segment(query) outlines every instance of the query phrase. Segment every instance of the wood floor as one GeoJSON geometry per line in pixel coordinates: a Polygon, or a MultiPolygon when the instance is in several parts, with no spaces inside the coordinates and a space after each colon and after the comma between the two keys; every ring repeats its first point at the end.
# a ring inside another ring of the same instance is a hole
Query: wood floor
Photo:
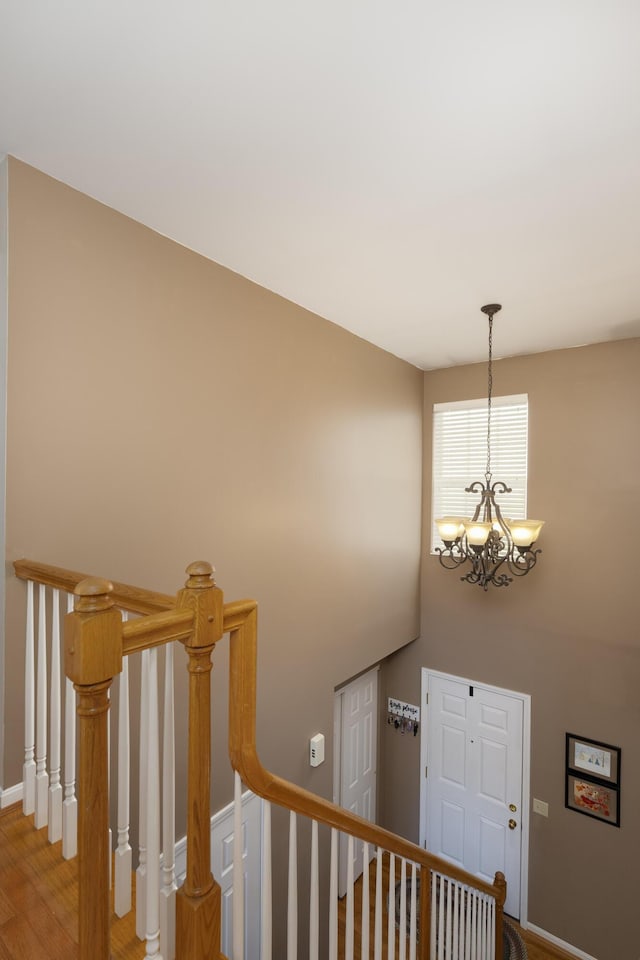
{"type": "MultiPolygon", "coordinates": [[[[0,960],[75,960],[78,954],[77,937],[77,907],[78,887],[76,862],[62,859],[61,844],[48,844],[46,828],[36,831],[31,817],[23,817],[20,805],[15,805],[0,813],[0,960]]],[[[143,960],[146,946],[135,937],[134,911],[122,920],[112,916],[112,960],[143,960]]],[[[525,932],[520,931],[527,945],[529,960],[576,960],[525,932]]],[[[355,956],[360,958],[362,877],[355,886],[355,956]]],[[[344,958],[344,935],[346,904],[345,897],[339,904],[340,957],[344,958]]],[[[386,960],[386,911],[383,926],[384,951],[382,960],[386,960]]],[[[369,941],[373,945],[373,916],[369,941]]],[[[372,882],[370,904],[375,904],[372,882]]]]}
{"type": "MultiPolygon", "coordinates": [[[[48,844],[47,829],[35,830],[32,817],[23,817],[20,804],[5,809],[0,816],[0,960],[73,960],[78,957],[77,910],[78,887],[77,874],[77,861],[66,861],[62,858],[61,843],[48,844]]],[[[135,936],[134,912],[121,920],[113,916],[112,933],[112,953],[114,960],[144,960],[145,946],[135,936]]]]}

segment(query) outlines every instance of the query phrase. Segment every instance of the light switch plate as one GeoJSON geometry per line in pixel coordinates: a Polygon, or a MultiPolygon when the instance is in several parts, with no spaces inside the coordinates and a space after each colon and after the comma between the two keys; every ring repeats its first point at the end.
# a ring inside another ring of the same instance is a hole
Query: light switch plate
{"type": "Polygon", "coordinates": [[[548,817],[549,811],[549,807],[548,803],[538,799],[533,798],[533,812],[545,817],[548,817]]]}

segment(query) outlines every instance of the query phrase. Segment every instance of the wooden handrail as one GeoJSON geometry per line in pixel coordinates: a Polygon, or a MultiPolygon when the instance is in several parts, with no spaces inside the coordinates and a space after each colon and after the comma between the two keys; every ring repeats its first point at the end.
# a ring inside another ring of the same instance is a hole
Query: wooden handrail
{"type": "MultiPolygon", "coordinates": [[[[113,589],[110,595],[114,606],[145,615],[143,619],[128,621],[122,626],[123,656],[176,640],[184,642],[191,635],[193,628],[193,611],[176,608],[176,597],[121,583],[110,581],[113,589]]],[[[14,562],[14,570],[18,578],[35,582],[73,593],[80,582],[93,576],[53,566],[22,559],[14,562]]]]}
{"type": "Polygon", "coordinates": [[[194,611],[175,608],[124,623],[122,628],[123,646],[123,655],[128,655],[138,651],[174,641],[185,641],[192,635],[194,623],[194,611]]]}
{"type": "Polygon", "coordinates": [[[330,802],[266,770],[258,758],[256,746],[257,640],[257,604],[251,600],[225,604],[224,630],[230,632],[229,750],[232,765],[240,774],[245,784],[255,793],[295,812],[328,825],[425,867],[442,873],[494,898],[497,905],[502,906],[506,893],[503,874],[497,873],[492,885],[429,853],[419,846],[330,802]]]}
{"type": "MultiPolygon", "coordinates": [[[[498,871],[492,885],[429,853],[419,846],[344,809],[266,770],[259,760],[256,745],[257,645],[257,603],[251,600],[241,600],[223,604],[221,625],[218,617],[208,613],[207,623],[217,622],[212,635],[230,632],[229,751],[232,765],[252,791],[265,799],[358,838],[418,864],[424,880],[427,871],[434,870],[492,897],[496,903],[496,960],[502,958],[502,921],[506,890],[505,876],[498,871]]],[[[111,597],[114,606],[145,615],[145,620],[127,622],[121,626],[122,654],[178,639],[184,642],[192,662],[189,669],[193,679],[210,671],[211,639],[194,641],[194,637],[207,631],[197,602],[189,600],[187,590],[180,593],[176,607],[176,597],[112,581],[111,597]],[[207,661],[203,667],[196,662],[205,652],[207,661]]],[[[72,592],[89,575],[23,559],[13,562],[17,577],[72,592]]],[[[219,928],[219,888],[214,909],[213,926],[219,928]]],[[[190,727],[200,728],[202,724],[194,716],[190,718],[190,727]]],[[[202,783],[200,806],[209,793],[202,783]]],[[[207,579],[199,573],[188,582],[193,586],[200,575],[203,582],[207,579]]],[[[426,897],[420,906],[423,917],[426,913],[426,897]]],[[[221,593],[212,582],[206,586],[215,588],[221,599],[221,593]]],[[[197,896],[198,884],[194,884],[193,894],[197,896]]],[[[196,820],[203,819],[200,809],[196,820]]],[[[196,859],[208,863],[208,857],[196,859]]],[[[193,767],[198,766],[194,754],[193,767]]]]}
{"type": "MultiPolygon", "coordinates": [[[[175,607],[176,600],[174,596],[164,594],[113,581],[111,581],[113,588],[111,597],[115,606],[144,615],[158,613],[175,607]]],[[[94,575],[89,573],[81,573],[20,558],[13,565],[17,577],[24,580],[30,580],[73,593],[78,583],[94,575]]]]}

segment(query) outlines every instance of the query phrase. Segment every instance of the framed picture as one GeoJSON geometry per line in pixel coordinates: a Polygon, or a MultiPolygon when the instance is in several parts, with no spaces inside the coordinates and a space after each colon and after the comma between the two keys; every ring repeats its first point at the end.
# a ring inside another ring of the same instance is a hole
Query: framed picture
{"type": "Polygon", "coordinates": [[[618,827],[620,826],[619,795],[617,788],[575,775],[567,771],[565,806],[568,808],[618,827]]]}
{"type": "Polygon", "coordinates": [[[619,786],[620,778],[620,761],[621,749],[612,745],[566,733],[566,763],[567,771],[574,771],[578,776],[582,775],[586,779],[594,778],[605,783],[619,786]]]}

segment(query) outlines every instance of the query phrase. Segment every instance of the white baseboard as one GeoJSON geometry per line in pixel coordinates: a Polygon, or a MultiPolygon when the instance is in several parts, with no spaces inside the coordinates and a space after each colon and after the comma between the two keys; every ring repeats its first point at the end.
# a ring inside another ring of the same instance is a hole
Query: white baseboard
{"type": "Polygon", "coordinates": [[[0,809],[3,809],[11,805],[22,801],[23,797],[23,785],[22,782],[8,788],[0,791],[0,809]]]}
{"type": "Polygon", "coordinates": [[[594,957],[538,927],[534,924],[528,923],[526,929],[538,936],[546,940],[580,960],[597,960],[594,957]]]}

